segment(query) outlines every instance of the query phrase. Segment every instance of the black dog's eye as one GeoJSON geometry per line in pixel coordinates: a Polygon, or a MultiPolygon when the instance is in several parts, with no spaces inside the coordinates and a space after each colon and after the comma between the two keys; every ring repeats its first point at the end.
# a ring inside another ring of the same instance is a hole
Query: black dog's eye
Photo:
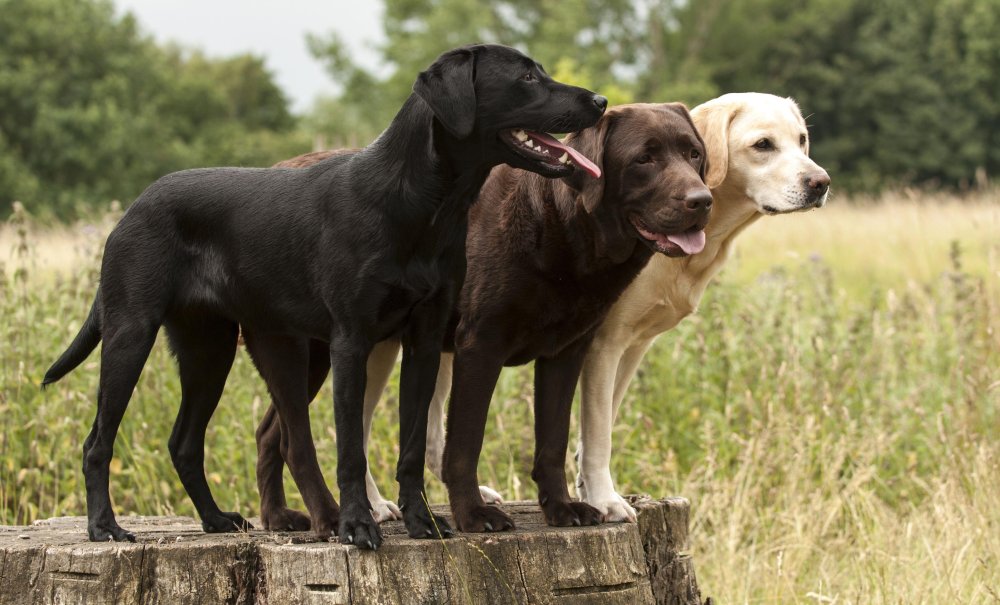
{"type": "Polygon", "coordinates": [[[536,80],[535,74],[531,72],[527,72],[529,73],[524,74],[520,79],[527,82],[532,82],[536,80]]]}
{"type": "Polygon", "coordinates": [[[800,146],[804,147],[806,144],[807,139],[806,135],[802,134],[804,135],[800,135],[800,146]]]}
{"type": "Polygon", "coordinates": [[[753,146],[756,149],[760,151],[769,151],[774,149],[774,145],[770,139],[765,138],[756,142],[753,146]]]}
{"type": "Polygon", "coordinates": [[[640,164],[646,164],[652,162],[652,157],[650,153],[645,153],[635,159],[635,163],[640,164]]]}

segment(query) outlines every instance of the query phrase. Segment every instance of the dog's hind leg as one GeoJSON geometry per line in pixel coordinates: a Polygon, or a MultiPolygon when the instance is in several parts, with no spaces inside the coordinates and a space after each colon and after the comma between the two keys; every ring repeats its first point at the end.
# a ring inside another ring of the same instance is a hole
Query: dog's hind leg
{"type": "Polygon", "coordinates": [[[204,471],[204,449],[206,429],[219,401],[234,358],[237,344],[238,328],[236,323],[222,318],[205,315],[170,317],[165,324],[171,347],[177,361],[181,382],[181,404],[169,441],[169,449],[174,466],[201,519],[204,531],[211,533],[240,531],[250,529],[251,525],[238,512],[224,512],[220,510],[211,493],[204,471]]]}
{"type": "MultiPolygon", "coordinates": [[[[323,538],[329,537],[337,525],[340,511],[326,484],[318,463],[310,426],[308,406],[313,387],[318,391],[319,362],[313,364],[310,353],[320,348],[320,342],[272,333],[244,331],[244,339],[253,355],[259,371],[267,384],[278,413],[271,418],[278,418],[280,440],[279,451],[286,462],[310,514],[310,526],[316,535],[323,538]]],[[[271,523],[279,522],[274,515],[280,515],[281,510],[263,509],[277,501],[273,494],[262,494],[262,517],[271,517],[271,523]]],[[[280,502],[284,502],[283,491],[280,502]]]]}
{"type": "MultiPolygon", "coordinates": [[[[368,358],[367,365],[367,377],[364,406],[364,438],[365,450],[367,455],[371,427],[371,423],[374,411],[387,385],[399,353],[400,343],[395,340],[387,340],[376,344],[368,358]]],[[[372,508],[372,514],[377,523],[394,519],[402,519],[402,513],[394,502],[383,498],[373,477],[369,463],[366,474],[366,492],[372,508]]]]}
{"type": "MultiPolygon", "coordinates": [[[[281,425],[276,406],[272,403],[265,413],[256,432],[258,456],[256,473],[261,505],[260,513],[263,527],[270,530],[308,531],[312,525],[309,516],[287,506],[283,480],[288,438],[282,440],[281,425]],[[283,442],[286,450],[281,450],[283,442]]],[[[328,346],[324,341],[310,340],[308,367],[308,392],[309,402],[313,400],[328,376],[330,367],[328,346]]],[[[256,340],[244,332],[246,347],[262,376],[261,363],[272,361],[266,351],[258,354],[256,340]]]]}
{"type": "Polygon", "coordinates": [[[566,485],[565,462],[573,396],[589,344],[589,338],[584,338],[552,357],[537,358],[535,365],[535,433],[536,447],[532,477],[538,485],[540,504],[547,523],[554,526],[591,525],[601,523],[601,513],[589,504],[571,501],[566,485]]]}
{"type": "Polygon", "coordinates": [[[109,470],[115,438],[129,400],[156,337],[159,323],[132,321],[118,325],[111,325],[108,321],[102,326],[103,346],[101,352],[100,382],[97,413],[90,433],[85,441],[83,449],[83,469],[87,494],[88,534],[91,541],[134,541],[134,536],[120,527],[116,521],[109,495],[109,470]]]}

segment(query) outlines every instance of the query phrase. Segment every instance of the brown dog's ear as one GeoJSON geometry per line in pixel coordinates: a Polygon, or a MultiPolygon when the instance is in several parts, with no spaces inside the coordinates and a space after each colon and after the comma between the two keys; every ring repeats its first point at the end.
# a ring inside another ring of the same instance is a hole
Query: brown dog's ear
{"type": "MultiPolygon", "coordinates": [[[[708,149],[706,142],[698,128],[695,124],[693,118],[686,105],[682,103],[667,103],[663,105],[681,116],[691,127],[700,142],[706,150],[705,155],[701,164],[699,175],[703,182],[707,183],[708,174],[711,174],[711,167],[713,164],[711,153],[708,149]]],[[[719,181],[724,178],[724,173],[719,181]]]]}
{"type": "Polygon", "coordinates": [[[691,112],[692,119],[706,146],[707,162],[702,168],[706,168],[704,180],[709,189],[715,189],[724,181],[728,170],[729,148],[728,138],[730,125],[738,112],[738,107],[733,103],[716,99],[702,104],[694,108],[691,112]]]}
{"type": "Polygon", "coordinates": [[[563,179],[566,184],[576,192],[576,202],[582,205],[588,213],[592,213],[604,196],[604,184],[607,177],[604,164],[604,152],[615,116],[620,112],[614,108],[607,111],[594,126],[569,135],[564,142],[582,153],[601,169],[602,178],[594,178],[583,169],[577,168],[573,174],[563,179]]]}
{"type": "Polygon", "coordinates": [[[413,91],[430,107],[441,124],[456,138],[462,139],[470,135],[474,126],[476,114],[476,95],[474,83],[475,69],[475,53],[472,49],[461,48],[444,53],[426,70],[420,73],[413,87],[413,91]]]}

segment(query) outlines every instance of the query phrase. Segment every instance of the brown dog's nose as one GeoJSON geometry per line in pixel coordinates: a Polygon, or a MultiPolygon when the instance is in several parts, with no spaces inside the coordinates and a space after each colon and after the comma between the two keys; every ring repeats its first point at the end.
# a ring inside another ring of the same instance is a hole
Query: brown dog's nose
{"type": "Polygon", "coordinates": [[[825,171],[821,170],[820,171],[805,175],[804,183],[811,197],[814,199],[821,197],[828,191],[830,183],[830,177],[825,171]]]}
{"type": "Polygon", "coordinates": [[[689,191],[685,196],[685,205],[690,210],[698,210],[702,209],[707,210],[711,208],[713,200],[712,195],[708,189],[698,189],[700,190],[689,191]]]}
{"type": "Polygon", "coordinates": [[[594,95],[593,100],[594,103],[598,108],[602,112],[606,110],[608,103],[608,99],[601,95],[594,95]]]}

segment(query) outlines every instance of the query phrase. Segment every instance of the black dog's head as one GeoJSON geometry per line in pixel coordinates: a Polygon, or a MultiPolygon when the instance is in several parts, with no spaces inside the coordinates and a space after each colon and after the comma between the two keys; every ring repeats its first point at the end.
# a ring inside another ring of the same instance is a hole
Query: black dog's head
{"type": "Polygon", "coordinates": [[[687,256],[701,251],[705,243],[704,229],[708,221],[713,196],[704,181],[708,166],[704,143],[684,106],[680,104],[634,104],[613,107],[595,126],[567,138],[567,142],[603,166],[604,180],[583,179],[575,175],[565,181],[575,193],[575,200],[589,213],[601,213],[602,221],[615,225],[620,236],[636,238],[655,251],[671,256],[687,256]]]}
{"type": "Polygon", "coordinates": [[[583,155],[561,143],[545,131],[572,132],[594,125],[608,106],[605,98],[585,89],[556,82],[532,59],[509,46],[481,44],[464,47],[444,53],[426,70],[420,74],[413,90],[432,110],[437,120],[448,134],[458,140],[477,141],[486,158],[551,177],[567,176],[579,168],[599,178],[600,170],[583,155]]]}

